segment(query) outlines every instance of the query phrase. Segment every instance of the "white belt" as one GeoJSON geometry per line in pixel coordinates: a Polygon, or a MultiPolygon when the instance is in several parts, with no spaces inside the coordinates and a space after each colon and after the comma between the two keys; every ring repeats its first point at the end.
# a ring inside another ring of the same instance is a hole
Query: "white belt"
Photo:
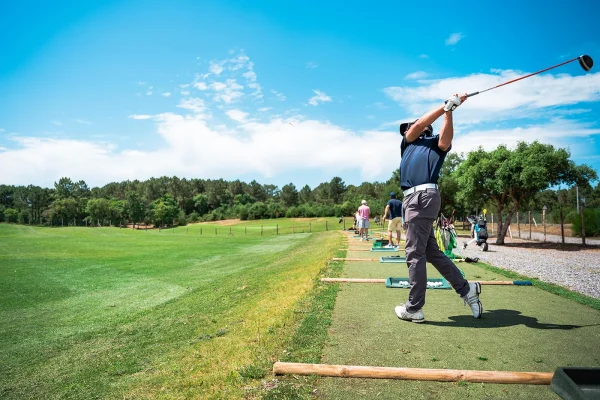
{"type": "Polygon", "coordinates": [[[404,196],[407,196],[411,194],[419,191],[423,191],[427,189],[438,189],[438,185],[429,183],[430,184],[424,184],[416,186],[413,187],[404,191],[403,192],[404,196]]]}

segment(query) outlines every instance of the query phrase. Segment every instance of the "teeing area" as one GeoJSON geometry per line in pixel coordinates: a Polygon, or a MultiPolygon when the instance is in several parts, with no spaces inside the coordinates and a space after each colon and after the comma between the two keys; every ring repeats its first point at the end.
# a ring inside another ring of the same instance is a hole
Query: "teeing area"
{"type": "MultiPolygon", "coordinates": [[[[393,309],[407,300],[409,289],[401,287],[386,288],[385,278],[408,278],[406,262],[380,262],[381,256],[404,255],[402,242],[399,251],[389,254],[358,251],[371,249],[374,241],[362,242],[331,217],[326,228],[324,219],[255,221],[192,225],[167,231],[76,227],[36,227],[0,223],[0,398],[87,398],[376,399],[559,399],[549,384],[559,367],[600,367],[600,301],[529,277],[521,276],[480,263],[457,263],[468,280],[486,282],[480,296],[484,309],[482,319],[474,320],[470,310],[453,290],[434,285],[427,292],[424,323],[418,324],[399,320],[393,309]],[[321,278],[362,278],[375,282],[322,282],[321,278]],[[529,280],[533,285],[493,284],[529,280]]],[[[433,268],[428,268],[428,279],[442,278],[433,268]]]]}

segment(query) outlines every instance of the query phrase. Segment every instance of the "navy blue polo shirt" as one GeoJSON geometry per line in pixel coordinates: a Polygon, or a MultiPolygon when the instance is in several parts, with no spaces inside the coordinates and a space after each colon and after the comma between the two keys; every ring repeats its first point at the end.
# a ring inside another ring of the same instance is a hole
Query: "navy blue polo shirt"
{"type": "Polygon", "coordinates": [[[395,218],[403,216],[402,215],[402,203],[400,200],[396,199],[390,199],[387,204],[389,207],[390,212],[390,216],[389,219],[391,220],[395,218]]]}
{"type": "Polygon", "coordinates": [[[402,190],[406,190],[412,187],[428,183],[438,184],[440,170],[447,154],[450,150],[452,146],[446,151],[441,150],[438,145],[439,139],[439,135],[435,135],[431,137],[421,137],[408,144],[405,137],[402,138],[401,147],[400,182],[402,190]]]}

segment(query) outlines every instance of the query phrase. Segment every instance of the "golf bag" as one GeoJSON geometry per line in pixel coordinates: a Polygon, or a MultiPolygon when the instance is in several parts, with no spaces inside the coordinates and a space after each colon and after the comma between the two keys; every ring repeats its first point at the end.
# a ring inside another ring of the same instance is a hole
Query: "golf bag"
{"type": "Polygon", "coordinates": [[[449,258],[454,259],[457,257],[454,255],[452,250],[458,247],[457,242],[457,235],[453,224],[441,213],[439,217],[438,217],[434,235],[438,244],[438,246],[449,258]]]}
{"type": "Polygon", "coordinates": [[[475,242],[477,246],[481,247],[481,251],[487,251],[488,249],[487,238],[488,240],[487,222],[481,214],[478,218],[472,217],[467,218],[472,225],[474,237],[470,242],[463,244],[463,250],[467,248],[468,244],[475,242]]]}

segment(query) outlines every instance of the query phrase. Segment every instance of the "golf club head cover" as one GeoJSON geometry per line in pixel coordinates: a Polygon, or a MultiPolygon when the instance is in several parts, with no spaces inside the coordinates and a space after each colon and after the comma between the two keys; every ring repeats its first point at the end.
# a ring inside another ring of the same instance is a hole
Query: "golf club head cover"
{"type": "Polygon", "coordinates": [[[454,95],[446,100],[445,103],[444,110],[447,111],[454,111],[461,104],[461,100],[459,96],[458,95],[454,95]]]}

